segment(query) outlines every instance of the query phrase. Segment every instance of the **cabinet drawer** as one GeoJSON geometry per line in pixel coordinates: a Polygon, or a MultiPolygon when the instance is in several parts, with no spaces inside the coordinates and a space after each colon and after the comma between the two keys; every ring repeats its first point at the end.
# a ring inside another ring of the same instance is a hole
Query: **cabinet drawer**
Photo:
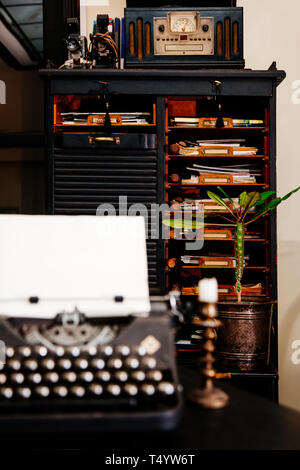
{"type": "Polygon", "coordinates": [[[156,150],[156,134],[144,134],[132,133],[120,134],[114,133],[109,136],[103,133],[95,133],[91,132],[89,133],[67,133],[55,135],[55,147],[61,149],[94,149],[106,151],[113,151],[134,150],[156,150]]]}

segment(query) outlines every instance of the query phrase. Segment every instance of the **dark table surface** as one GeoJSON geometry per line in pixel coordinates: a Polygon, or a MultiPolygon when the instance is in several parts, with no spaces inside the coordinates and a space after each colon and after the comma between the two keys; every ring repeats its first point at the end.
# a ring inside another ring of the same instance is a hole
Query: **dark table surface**
{"type": "MultiPolygon", "coordinates": [[[[143,432],[111,433],[104,432],[97,434],[80,433],[80,428],[75,435],[44,434],[20,435],[16,434],[5,438],[5,429],[0,429],[1,448],[12,446],[16,448],[36,449],[92,449],[97,451],[122,449],[146,451],[157,449],[164,449],[175,451],[180,449],[211,450],[300,450],[300,413],[294,411],[282,406],[277,405],[271,401],[235,388],[229,384],[218,381],[218,385],[230,395],[230,403],[226,408],[218,410],[205,410],[185,402],[182,419],[178,428],[170,432],[147,432],[146,424],[143,432]]],[[[197,374],[195,370],[187,367],[180,367],[181,380],[184,386],[185,393],[195,386],[197,379],[197,374]]]]}

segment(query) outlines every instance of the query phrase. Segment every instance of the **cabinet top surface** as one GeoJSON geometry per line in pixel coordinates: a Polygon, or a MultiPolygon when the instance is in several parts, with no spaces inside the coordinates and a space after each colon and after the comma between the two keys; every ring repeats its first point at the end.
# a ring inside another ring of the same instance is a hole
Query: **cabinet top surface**
{"type": "Polygon", "coordinates": [[[245,69],[241,70],[235,69],[193,69],[188,70],[178,69],[156,69],[95,69],[91,70],[79,69],[70,70],[64,69],[42,69],[39,71],[42,76],[52,78],[82,78],[107,77],[119,79],[122,78],[130,79],[130,78],[143,80],[148,78],[155,79],[161,79],[165,78],[169,79],[190,78],[215,78],[262,79],[275,80],[278,85],[285,79],[286,75],[285,71],[275,70],[259,70],[245,69]]]}

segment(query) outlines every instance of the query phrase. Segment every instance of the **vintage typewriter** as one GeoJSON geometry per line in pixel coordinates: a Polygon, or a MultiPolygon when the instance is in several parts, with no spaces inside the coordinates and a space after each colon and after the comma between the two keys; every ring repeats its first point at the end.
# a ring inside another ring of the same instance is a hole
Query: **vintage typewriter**
{"type": "MultiPolygon", "coordinates": [[[[143,217],[0,216],[0,341],[0,423],[7,433],[33,430],[38,423],[39,432],[95,431],[151,429],[169,430],[179,422],[181,403],[181,388],[178,381],[174,359],[174,318],[166,298],[150,299],[148,291],[147,264],[144,221],[143,217]]],[[[175,306],[173,296],[170,301],[175,306]]]]}

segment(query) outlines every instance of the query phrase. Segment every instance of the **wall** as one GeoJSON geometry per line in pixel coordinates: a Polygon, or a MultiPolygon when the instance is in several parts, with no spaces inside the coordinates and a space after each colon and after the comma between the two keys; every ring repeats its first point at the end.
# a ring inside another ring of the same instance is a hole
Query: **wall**
{"type": "MultiPolygon", "coordinates": [[[[16,209],[20,212],[29,213],[36,213],[44,211],[44,155],[41,149],[0,148],[0,212],[5,208],[16,209]]],[[[0,104],[0,132],[43,131],[43,85],[37,71],[17,71],[0,61],[0,80],[4,81],[6,86],[6,104],[0,104]]]]}
{"type": "Polygon", "coordinates": [[[110,18],[120,17],[124,16],[123,12],[126,5],[126,0],[80,0],[81,10],[81,33],[88,36],[92,32],[93,26],[93,22],[96,18],[98,14],[109,14],[110,18]]]}
{"type": "MultiPolygon", "coordinates": [[[[300,127],[300,104],[292,104],[293,82],[300,79],[299,45],[300,41],[300,30],[299,25],[300,5],[298,0],[288,0],[284,2],[277,0],[238,0],[238,5],[245,7],[245,50],[246,66],[250,68],[263,69],[268,68],[274,59],[276,60],[278,69],[284,69],[287,73],[287,78],[278,89],[278,135],[277,139],[278,147],[278,162],[277,166],[278,192],[281,196],[300,185],[300,160],[298,139],[300,127]]],[[[300,365],[293,364],[291,358],[293,352],[292,343],[300,339],[300,221],[299,214],[300,196],[299,194],[278,208],[278,251],[279,285],[279,362],[280,384],[280,403],[300,410],[300,365]]]]}

